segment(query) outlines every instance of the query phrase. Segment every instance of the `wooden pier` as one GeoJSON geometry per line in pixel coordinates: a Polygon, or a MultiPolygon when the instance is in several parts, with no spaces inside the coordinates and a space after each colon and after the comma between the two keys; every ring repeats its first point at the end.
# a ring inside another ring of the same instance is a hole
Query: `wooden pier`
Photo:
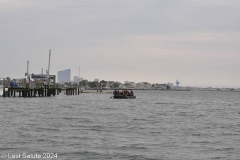
{"type": "MultiPolygon", "coordinates": [[[[59,95],[63,89],[61,84],[59,84],[55,83],[55,77],[56,76],[52,75],[48,78],[52,80],[50,84],[49,83],[39,79],[34,79],[33,81],[29,79],[29,81],[30,82],[26,83],[27,79],[22,79],[18,80],[21,83],[17,84],[20,86],[14,86],[10,83],[14,80],[12,80],[9,78],[5,78],[3,81],[3,97],[47,97],[59,95]]],[[[68,83],[65,89],[66,91],[66,95],[79,95],[81,92],[81,90],[78,84],[74,84],[68,83]]]]}
{"type": "Polygon", "coordinates": [[[79,95],[79,94],[81,91],[79,85],[79,84],[66,83],[66,95],[79,95]]]}
{"type": "Polygon", "coordinates": [[[7,91],[6,91],[6,87],[3,92],[3,97],[16,97],[16,96],[18,92],[18,97],[37,97],[35,96],[42,97],[51,96],[51,95],[55,96],[56,94],[56,89],[52,88],[47,89],[49,88],[46,87],[44,88],[35,88],[31,89],[27,88],[13,88],[9,87],[11,88],[7,88],[7,91]]]}

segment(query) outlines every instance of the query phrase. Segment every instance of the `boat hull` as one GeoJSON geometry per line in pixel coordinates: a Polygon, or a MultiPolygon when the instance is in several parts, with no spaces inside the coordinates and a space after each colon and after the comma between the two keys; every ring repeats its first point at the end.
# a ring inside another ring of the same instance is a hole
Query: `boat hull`
{"type": "Polygon", "coordinates": [[[127,96],[119,95],[115,95],[111,98],[118,99],[135,99],[137,97],[135,96],[127,96]]]}

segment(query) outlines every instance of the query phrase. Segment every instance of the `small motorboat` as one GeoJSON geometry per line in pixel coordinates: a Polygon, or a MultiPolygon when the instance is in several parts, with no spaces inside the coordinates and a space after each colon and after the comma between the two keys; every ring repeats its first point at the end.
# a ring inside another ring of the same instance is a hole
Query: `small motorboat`
{"type": "Polygon", "coordinates": [[[0,87],[0,97],[4,96],[3,95],[3,88],[0,87]]]}
{"type": "Polygon", "coordinates": [[[0,79],[0,97],[3,96],[3,79],[0,79]]]}
{"type": "Polygon", "coordinates": [[[131,96],[127,96],[121,95],[117,94],[119,95],[115,95],[109,98],[120,99],[135,99],[137,97],[135,95],[131,96]]]}

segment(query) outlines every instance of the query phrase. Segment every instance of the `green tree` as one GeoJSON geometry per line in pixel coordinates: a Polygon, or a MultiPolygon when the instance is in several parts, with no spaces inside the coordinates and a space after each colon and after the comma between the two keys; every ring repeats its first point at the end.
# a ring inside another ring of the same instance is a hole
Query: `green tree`
{"type": "Polygon", "coordinates": [[[170,88],[169,84],[168,86],[167,84],[166,89],[169,90],[170,88]]]}
{"type": "Polygon", "coordinates": [[[92,88],[96,88],[97,86],[97,82],[93,81],[94,82],[88,82],[89,87],[92,88]]]}
{"type": "Polygon", "coordinates": [[[119,88],[120,84],[121,83],[115,82],[114,82],[112,86],[114,88],[119,88]]]}
{"type": "Polygon", "coordinates": [[[100,83],[104,84],[108,83],[104,80],[101,80],[100,83]]]}
{"type": "Polygon", "coordinates": [[[86,80],[85,80],[81,81],[81,82],[83,86],[87,86],[88,85],[88,81],[86,80]]]}

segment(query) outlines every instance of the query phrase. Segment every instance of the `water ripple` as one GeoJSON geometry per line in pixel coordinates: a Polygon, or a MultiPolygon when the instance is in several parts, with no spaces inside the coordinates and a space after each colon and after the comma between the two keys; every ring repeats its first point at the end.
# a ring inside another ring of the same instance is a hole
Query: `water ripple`
{"type": "Polygon", "coordinates": [[[240,93],[236,92],[184,92],[144,91],[134,91],[138,98],[133,100],[117,100],[109,99],[110,94],[82,94],[78,96],[68,96],[62,95],[49,98],[0,98],[0,104],[1,108],[0,117],[0,132],[2,137],[0,140],[0,151],[7,153],[42,153],[47,152],[58,153],[58,159],[68,160],[79,159],[143,159],[184,160],[189,159],[193,160],[212,159],[240,159],[240,142],[239,138],[240,134],[240,112],[239,108],[240,100],[239,101],[240,93]]]}

